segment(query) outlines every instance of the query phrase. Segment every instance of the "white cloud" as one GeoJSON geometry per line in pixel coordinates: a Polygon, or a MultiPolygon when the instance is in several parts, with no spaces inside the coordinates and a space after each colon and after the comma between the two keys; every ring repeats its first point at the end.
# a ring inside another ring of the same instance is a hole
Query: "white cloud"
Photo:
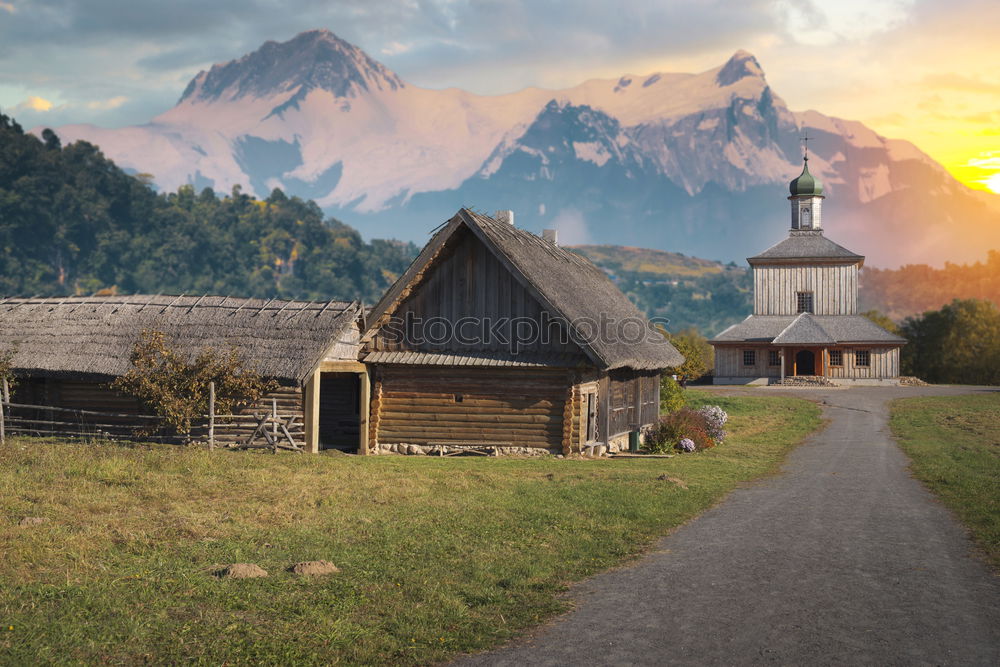
{"type": "Polygon", "coordinates": [[[408,52],[412,49],[412,44],[404,44],[397,41],[392,41],[381,48],[381,54],[389,56],[396,55],[408,52]]]}
{"type": "Polygon", "coordinates": [[[774,9],[779,21],[793,41],[807,46],[827,46],[845,41],[864,40],[876,34],[889,31],[902,25],[910,15],[915,0],[839,0],[835,2],[818,2],[814,0],[775,0],[774,9]]]}
{"type": "Polygon", "coordinates": [[[0,10],[6,11],[10,14],[15,14],[17,11],[17,9],[12,3],[0,1],[0,10]]]}
{"type": "Polygon", "coordinates": [[[51,110],[54,106],[52,102],[41,97],[32,95],[14,107],[14,111],[25,111],[27,110],[41,112],[45,112],[51,110]]]}
{"type": "Polygon", "coordinates": [[[125,96],[116,96],[109,99],[92,101],[86,103],[86,108],[94,110],[108,110],[115,109],[123,105],[129,98],[125,96]]]}

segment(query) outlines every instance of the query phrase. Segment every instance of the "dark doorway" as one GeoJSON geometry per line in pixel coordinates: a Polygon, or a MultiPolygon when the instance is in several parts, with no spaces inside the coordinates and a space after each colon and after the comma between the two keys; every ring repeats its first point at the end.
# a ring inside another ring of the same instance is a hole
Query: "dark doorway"
{"type": "Polygon", "coordinates": [[[815,375],[815,357],[813,352],[809,350],[801,350],[795,354],[796,370],[796,375],[815,375]]]}
{"type": "Polygon", "coordinates": [[[348,451],[358,450],[360,426],[360,377],[354,373],[322,373],[320,384],[319,409],[319,444],[321,449],[336,449],[348,451]]]}

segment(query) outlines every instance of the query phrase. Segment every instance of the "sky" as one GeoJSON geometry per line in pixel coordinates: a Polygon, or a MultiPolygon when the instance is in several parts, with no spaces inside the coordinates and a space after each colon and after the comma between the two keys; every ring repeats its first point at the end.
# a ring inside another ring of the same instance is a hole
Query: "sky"
{"type": "Polygon", "coordinates": [[[658,72],[699,72],[721,65],[739,48],[752,52],[761,64],[773,89],[795,110],[815,109],[825,114],[864,122],[882,135],[911,140],[971,187],[1000,192],[1000,2],[994,0],[517,0],[280,0],[0,0],[0,110],[28,128],[86,122],[108,127],[143,123],[174,105],[190,79],[201,70],[257,49],[265,40],[286,41],[303,30],[327,28],[366,51],[411,84],[428,88],[458,87],[482,94],[500,94],[531,86],[564,89],[588,79],[658,72]]]}

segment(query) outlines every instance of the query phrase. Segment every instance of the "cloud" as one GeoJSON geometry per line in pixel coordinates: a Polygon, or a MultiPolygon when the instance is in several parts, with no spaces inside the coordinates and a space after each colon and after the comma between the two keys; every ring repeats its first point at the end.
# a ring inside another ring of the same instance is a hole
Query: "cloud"
{"type": "Polygon", "coordinates": [[[397,41],[393,41],[380,49],[380,52],[384,55],[392,56],[408,52],[413,48],[413,44],[403,44],[397,41]]]}
{"type": "Polygon", "coordinates": [[[922,81],[924,85],[940,88],[945,88],[967,92],[977,93],[994,94],[1000,93],[1000,83],[995,83],[984,81],[978,78],[954,73],[944,73],[925,76],[922,81]]]}
{"type": "Polygon", "coordinates": [[[94,110],[107,110],[116,109],[122,106],[129,98],[125,96],[116,96],[109,99],[92,101],[86,103],[86,108],[94,110]]]}
{"type": "Polygon", "coordinates": [[[25,100],[14,107],[14,111],[26,111],[47,112],[53,108],[54,104],[50,101],[41,97],[32,95],[25,100]]]}
{"type": "Polygon", "coordinates": [[[774,10],[782,23],[789,38],[800,44],[816,46],[828,46],[841,42],[865,40],[876,34],[890,31],[901,25],[909,16],[915,0],[839,0],[835,2],[823,2],[816,0],[778,0],[774,5],[774,10]]]}
{"type": "Polygon", "coordinates": [[[0,10],[5,11],[10,14],[14,14],[17,12],[17,8],[12,4],[8,2],[0,1],[0,10]]]}

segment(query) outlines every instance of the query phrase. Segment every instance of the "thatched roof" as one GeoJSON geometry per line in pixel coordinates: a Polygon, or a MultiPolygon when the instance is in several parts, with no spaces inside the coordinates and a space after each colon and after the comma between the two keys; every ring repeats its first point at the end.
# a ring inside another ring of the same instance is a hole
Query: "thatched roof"
{"type": "Polygon", "coordinates": [[[823,234],[822,230],[792,230],[787,238],[755,256],[747,258],[750,265],[782,263],[797,263],[803,260],[815,261],[822,263],[856,263],[863,264],[865,257],[858,255],[827,238],[823,234]]]}
{"type": "Polygon", "coordinates": [[[580,330],[571,330],[573,338],[594,365],[607,370],[626,367],[641,370],[661,369],[680,365],[684,359],[670,343],[656,334],[645,317],[610,280],[605,273],[583,257],[511,224],[463,208],[438,231],[409,268],[387,292],[373,310],[369,322],[368,335],[380,327],[413,290],[418,289],[426,270],[435,260],[447,241],[461,228],[467,228],[507,267],[522,286],[554,317],[560,317],[570,323],[599,322],[605,317],[614,322],[635,321],[648,328],[647,333],[640,342],[625,342],[580,334],[580,330]]]}
{"type": "Polygon", "coordinates": [[[262,375],[286,382],[302,383],[328,350],[344,336],[359,317],[360,305],[352,302],[303,302],[208,296],[166,296],[135,295],[117,296],[15,299],[0,299],[0,351],[15,346],[14,364],[18,372],[39,376],[107,378],[124,374],[130,366],[129,356],[143,329],[164,331],[173,346],[193,358],[202,348],[211,347],[224,352],[234,345],[242,352],[249,365],[262,375]]]}
{"type": "Polygon", "coordinates": [[[797,315],[751,315],[741,322],[731,326],[712,339],[710,343],[771,343],[777,345],[882,344],[887,345],[901,345],[906,343],[906,339],[893,334],[862,315],[818,315],[804,313],[797,315]]]}

